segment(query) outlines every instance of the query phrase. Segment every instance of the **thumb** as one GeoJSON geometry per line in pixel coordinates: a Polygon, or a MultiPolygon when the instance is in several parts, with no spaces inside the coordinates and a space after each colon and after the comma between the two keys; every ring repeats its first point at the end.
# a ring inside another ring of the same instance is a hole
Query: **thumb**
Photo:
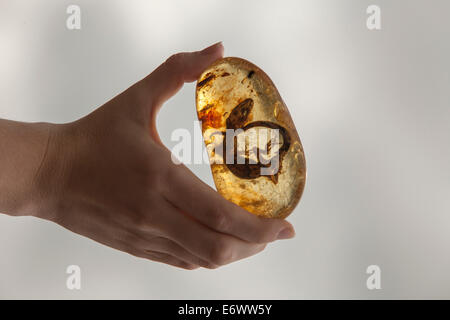
{"type": "Polygon", "coordinates": [[[223,44],[219,42],[200,51],[192,52],[184,52],[173,55],[144,79],[151,103],[153,113],[157,112],[161,105],[178,92],[185,82],[190,82],[195,81],[206,68],[212,63],[223,56],[223,44]]]}

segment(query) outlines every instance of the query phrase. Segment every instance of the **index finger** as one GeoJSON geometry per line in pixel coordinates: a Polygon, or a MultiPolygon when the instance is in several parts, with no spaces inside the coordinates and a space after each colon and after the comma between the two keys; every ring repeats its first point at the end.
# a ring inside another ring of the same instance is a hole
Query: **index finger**
{"type": "Polygon", "coordinates": [[[213,62],[223,56],[223,44],[219,42],[200,51],[192,52],[183,52],[175,54],[170,57],[149,75],[144,80],[146,84],[153,101],[153,107],[157,112],[162,104],[179,91],[185,82],[190,82],[195,81],[204,69],[213,62]]]}

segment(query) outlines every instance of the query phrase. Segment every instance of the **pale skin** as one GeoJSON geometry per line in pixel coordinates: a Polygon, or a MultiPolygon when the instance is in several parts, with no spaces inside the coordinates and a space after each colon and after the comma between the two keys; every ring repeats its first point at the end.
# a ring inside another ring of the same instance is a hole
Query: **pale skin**
{"type": "Polygon", "coordinates": [[[183,165],[172,163],[170,151],[161,142],[156,129],[156,116],[163,103],[177,93],[185,82],[194,82],[205,68],[223,55],[223,45],[219,43],[200,51],[173,55],[149,75],[90,114],[76,121],[65,124],[37,123],[25,123],[0,119],[0,212],[13,216],[33,216],[54,222],[71,231],[132,255],[186,269],[207,268],[216,268],[253,255],[263,250],[267,244],[276,240],[291,238],[295,235],[292,225],[285,220],[261,218],[248,212],[225,199],[183,165]]]}

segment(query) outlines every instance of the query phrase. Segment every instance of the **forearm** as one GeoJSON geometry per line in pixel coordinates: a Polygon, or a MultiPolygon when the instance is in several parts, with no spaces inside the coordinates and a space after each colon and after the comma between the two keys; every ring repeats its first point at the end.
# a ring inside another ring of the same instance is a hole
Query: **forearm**
{"type": "Polygon", "coordinates": [[[0,119],[0,213],[17,216],[22,215],[38,215],[41,209],[43,196],[39,184],[39,177],[41,168],[45,157],[50,135],[51,124],[45,123],[28,123],[12,121],[0,119]]]}

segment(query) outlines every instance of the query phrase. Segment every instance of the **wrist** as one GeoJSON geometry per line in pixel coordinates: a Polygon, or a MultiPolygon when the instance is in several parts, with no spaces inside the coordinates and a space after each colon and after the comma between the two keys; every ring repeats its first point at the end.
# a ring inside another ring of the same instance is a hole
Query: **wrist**
{"type": "Polygon", "coordinates": [[[61,125],[51,124],[44,124],[42,129],[45,133],[45,144],[40,149],[40,154],[38,163],[30,180],[30,191],[27,198],[24,202],[26,206],[23,211],[25,215],[29,215],[49,220],[54,220],[57,212],[59,193],[58,178],[61,174],[61,169],[62,155],[58,152],[60,148],[61,125]],[[59,153],[60,159],[57,158],[59,153]]]}
{"type": "Polygon", "coordinates": [[[46,123],[27,123],[4,120],[0,120],[0,147],[3,152],[0,158],[0,212],[15,216],[24,216],[29,215],[47,219],[51,219],[56,213],[57,201],[58,197],[57,193],[61,166],[58,162],[57,153],[61,132],[61,125],[46,123]]]}
{"type": "Polygon", "coordinates": [[[72,122],[67,124],[47,124],[46,133],[47,131],[45,150],[41,155],[38,167],[33,175],[31,193],[28,201],[29,209],[28,211],[30,215],[55,222],[59,221],[59,213],[63,211],[64,203],[63,196],[65,192],[65,183],[70,172],[71,155],[76,155],[78,148],[77,140],[74,136],[76,131],[72,122]]]}

